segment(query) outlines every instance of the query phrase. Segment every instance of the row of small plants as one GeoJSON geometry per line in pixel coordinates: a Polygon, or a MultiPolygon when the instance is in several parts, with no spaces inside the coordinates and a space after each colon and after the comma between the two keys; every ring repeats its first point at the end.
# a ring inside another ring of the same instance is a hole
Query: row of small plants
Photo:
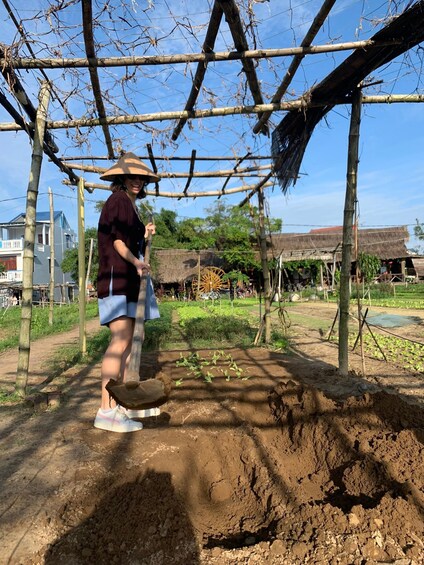
{"type": "MultiPolygon", "coordinates": [[[[180,358],[176,363],[176,367],[183,367],[187,369],[187,373],[189,377],[200,378],[207,383],[212,383],[213,379],[217,377],[224,377],[227,382],[234,378],[245,380],[249,378],[247,371],[238,366],[231,354],[221,350],[216,350],[207,357],[201,356],[198,352],[193,352],[185,356],[180,353],[180,358]]],[[[174,382],[176,386],[180,386],[183,381],[183,377],[174,382]]]]}
{"type": "MultiPolygon", "coordinates": [[[[387,361],[395,365],[400,366],[412,372],[424,373],[424,345],[413,341],[390,335],[384,335],[373,333],[375,340],[373,339],[372,335],[368,333],[363,333],[363,339],[364,349],[366,354],[377,359],[384,360],[383,351],[387,361]]],[[[357,336],[351,335],[349,339],[352,347],[357,336]]]]}

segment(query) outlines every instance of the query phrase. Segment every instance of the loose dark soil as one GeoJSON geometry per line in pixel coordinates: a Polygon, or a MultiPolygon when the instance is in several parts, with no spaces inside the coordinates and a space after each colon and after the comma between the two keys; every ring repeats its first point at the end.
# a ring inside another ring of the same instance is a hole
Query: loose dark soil
{"type": "MultiPolygon", "coordinates": [[[[181,352],[165,352],[142,355],[142,376],[151,377],[161,371],[181,382],[158,418],[144,419],[144,430],[131,434],[115,434],[93,429],[93,419],[98,406],[100,365],[74,368],[62,375],[60,405],[51,393],[49,408],[1,406],[2,457],[0,467],[2,494],[0,501],[0,564],[128,564],[139,565],[184,564],[354,564],[395,563],[402,565],[424,563],[424,376],[411,374],[385,363],[366,360],[367,377],[360,376],[361,359],[352,354],[350,376],[341,378],[337,372],[337,348],[314,330],[291,326],[293,349],[289,355],[261,348],[229,350],[237,365],[251,376],[248,380],[216,378],[210,383],[188,377],[186,368],[175,366],[181,352]]],[[[298,304],[295,310],[331,321],[335,311],[325,306],[298,304]]],[[[3,385],[12,382],[12,354],[0,356],[3,385]]],[[[42,380],[42,368],[34,361],[33,382],[42,380]]],[[[404,330],[417,337],[422,331],[421,324],[404,330]]],[[[39,353],[55,348],[45,341],[39,353]]]]}

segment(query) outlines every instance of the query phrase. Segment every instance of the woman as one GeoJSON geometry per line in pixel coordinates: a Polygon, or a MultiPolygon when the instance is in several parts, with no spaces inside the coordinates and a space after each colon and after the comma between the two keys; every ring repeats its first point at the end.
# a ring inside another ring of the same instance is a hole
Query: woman
{"type": "MultiPolygon", "coordinates": [[[[142,430],[142,423],[131,419],[154,415],[160,412],[158,408],[147,410],[128,410],[118,405],[110,398],[105,386],[111,378],[116,381],[125,380],[125,372],[128,365],[133,336],[140,282],[143,270],[149,270],[150,266],[144,262],[143,257],[147,238],[155,233],[155,225],[151,223],[144,225],[139,215],[136,200],[146,196],[144,188],[147,183],[160,181],[159,177],[132,153],[125,153],[117,163],[100,176],[101,180],[110,180],[112,193],[103,207],[99,221],[98,234],[99,267],[97,288],[98,296],[100,324],[109,326],[111,333],[111,340],[104,356],[101,369],[102,381],[101,406],[96,415],[94,426],[101,429],[123,433],[142,430]]],[[[151,284],[147,286],[145,318],[151,319],[159,316],[151,284]]]]}

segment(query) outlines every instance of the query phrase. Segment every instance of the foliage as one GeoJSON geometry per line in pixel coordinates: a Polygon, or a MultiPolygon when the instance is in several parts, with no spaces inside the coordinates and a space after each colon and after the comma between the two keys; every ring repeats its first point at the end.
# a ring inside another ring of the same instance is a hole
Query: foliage
{"type": "Polygon", "coordinates": [[[203,340],[210,340],[223,342],[225,341],[238,339],[242,336],[254,337],[254,331],[251,327],[248,320],[239,318],[232,316],[210,315],[206,318],[194,318],[187,320],[184,324],[186,335],[190,336],[190,340],[198,339],[203,340]]]}
{"type": "Polygon", "coordinates": [[[420,223],[418,219],[416,219],[416,225],[414,228],[414,233],[416,237],[420,240],[424,240],[424,224],[420,223]]]}
{"type": "MultiPolygon", "coordinates": [[[[91,244],[90,240],[94,239],[93,252],[89,276],[89,278],[95,288],[97,283],[98,263],[97,234],[97,228],[88,228],[85,232],[85,258],[86,266],[88,266],[91,244]]],[[[62,271],[65,273],[70,273],[73,280],[77,282],[79,277],[78,270],[79,265],[78,254],[78,247],[72,249],[68,249],[65,251],[64,258],[61,264],[62,271]]]]}
{"type": "MultiPolygon", "coordinates": [[[[413,372],[424,373],[424,345],[405,339],[399,337],[382,335],[375,332],[373,335],[378,344],[376,344],[372,336],[368,333],[363,333],[363,341],[365,352],[372,357],[379,359],[384,359],[382,352],[383,352],[388,362],[395,364],[413,372]]],[[[351,344],[357,336],[350,336],[351,344]]]]}
{"type": "Polygon", "coordinates": [[[375,278],[379,271],[381,263],[379,258],[377,256],[360,252],[358,256],[358,267],[363,278],[365,283],[369,283],[375,278]]]}
{"type": "Polygon", "coordinates": [[[2,273],[6,272],[6,265],[4,263],[0,262],[0,273],[2,273]]]}

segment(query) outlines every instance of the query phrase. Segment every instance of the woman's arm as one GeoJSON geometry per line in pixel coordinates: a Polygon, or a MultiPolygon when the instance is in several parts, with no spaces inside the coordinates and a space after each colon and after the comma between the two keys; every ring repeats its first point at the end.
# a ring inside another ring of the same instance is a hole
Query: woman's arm
{"type": "Polygon", "coordinates": [[[136,257],[134,255],[123,241],[117,238],[113,243],[114,248],[121,257],[125,260],[134,265],[140,277],[141,277],[143,273],[143,268],[150,272],[150,265],[142,261],[136,257]]]}

